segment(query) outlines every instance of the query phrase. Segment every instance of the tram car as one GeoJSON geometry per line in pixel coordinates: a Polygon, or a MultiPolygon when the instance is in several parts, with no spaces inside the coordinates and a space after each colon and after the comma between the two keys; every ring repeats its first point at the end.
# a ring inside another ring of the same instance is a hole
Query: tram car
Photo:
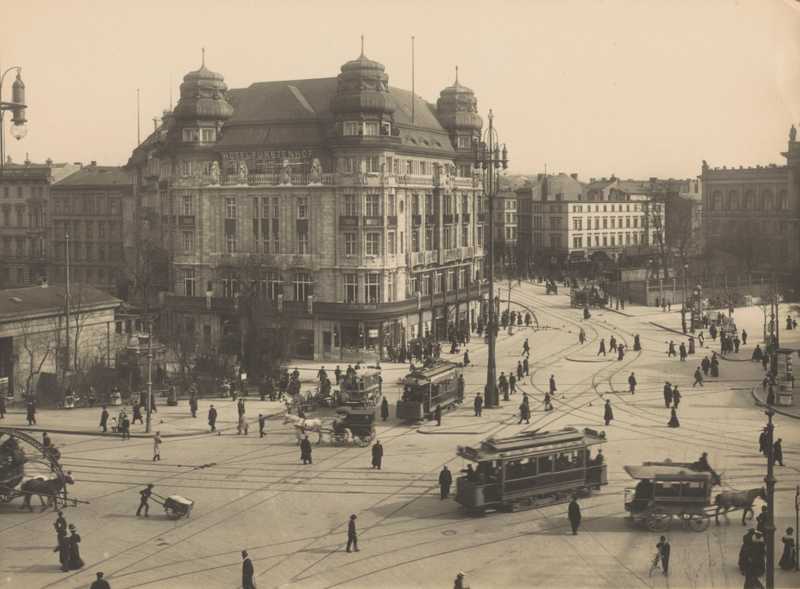
{"type": "Polygon", "coordinates": [[[576,308],[595,307],[602,307],[608,304],[608,295],[595,285],[571,289],[570,296],[571,306],[576,308]]]}
{"type": "Polygon", "coordinates": [[[568,501],[573,494],[585,495],[607,484],[607,467],[600,456],[591,457],[591,447],[606,442],[605,432],[568,427],[554,432],[524,432],[505,438],[489,438],[482,441],[479,447],[458,446],[457,455],[478,466],[468,465],[464,475],[457,478],[456,501],[471,513],[483,513],[488,510],[513,510],[523,508],[533,508],[568,501]]]}
{"type": "Polygon", "coordinates": [[[396,412],[398,419],[409,421],[421,421],[425,419],[431,419],[438,405],[443,412],[452,409],[463,401],[463,391],[459,391],[459,377],[462,372],[460,364],[446,361],[438,361],[427,367],[414,368],[403,380],[403,389],[402,398],[397,401],[396,412]]]}
{"type": "Polygon", "coordinates": [[[357,368],[354,375],[343,375],[336,397],[335,403],[337,408],[360,409],[370,409],[374,412],[381,402],[382,398],[382,377],[379,369],[369,368],[357,368]]]}

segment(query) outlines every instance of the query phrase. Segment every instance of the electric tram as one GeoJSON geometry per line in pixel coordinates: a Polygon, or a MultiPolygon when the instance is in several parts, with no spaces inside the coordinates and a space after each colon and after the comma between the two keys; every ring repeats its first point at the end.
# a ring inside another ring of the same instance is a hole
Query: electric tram
{"type": "Polygon", "coordinates": [[[413,369],[403,380],[403,389],[402,398],[397,401],[396,412],[398,419],[409,421],[419,421],[432,418],[437,406],[444,412],[455,407],[463,401],[463,382],[461,365],[446,361],[438,361],[429,366],[413,369]]]}

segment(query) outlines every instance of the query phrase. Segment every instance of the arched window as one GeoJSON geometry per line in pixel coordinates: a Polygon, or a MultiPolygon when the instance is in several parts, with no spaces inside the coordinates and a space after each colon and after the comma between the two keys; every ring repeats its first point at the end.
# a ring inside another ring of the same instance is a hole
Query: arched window
{"type": "Polygon", "coordinates": [[[789,210],[789,203],[787,194],[787,190],[781,190],[778,195],[777,206],[778,210],[789,210]]]}
{"type": "Polygon", "coordinates": [[[762,192],[762,209],[768,211],[774,209],[773,195],[770,190],[766,190],[762,192]]]}
{"type": "Polygon", "coordinates": [[[718,189],[712,193],[712,198],[710,204],[710,208],[713,210],[720,210],[722,207],[722,194],[718,189]]]}
{"type": "Polygon", "coordinates": [[[739,210],[739,200],[738,191],[733,190],[728,193],[728,209],[733,210],[739,210]]]}
{"type": "Polygon", "coordinates": [[[754,208],[754,194],[752,190],[748,190],[744,195],[744,199],[743,206],[744,209],[750,209],[754,208]]]}

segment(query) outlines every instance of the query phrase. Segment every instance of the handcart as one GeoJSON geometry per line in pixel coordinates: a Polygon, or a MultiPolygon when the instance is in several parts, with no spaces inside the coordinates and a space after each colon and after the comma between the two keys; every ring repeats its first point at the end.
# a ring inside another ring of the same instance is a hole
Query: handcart
{"type": "Polygon", "coordinates": [[[194,502],[191,500],[179,495],[173,495],[165,498],[153,493],[151,497],[155,502],[162,505],[168,518],[174,519],[178,519],[182,517],[189,517],[193,508],[194,502]]]}

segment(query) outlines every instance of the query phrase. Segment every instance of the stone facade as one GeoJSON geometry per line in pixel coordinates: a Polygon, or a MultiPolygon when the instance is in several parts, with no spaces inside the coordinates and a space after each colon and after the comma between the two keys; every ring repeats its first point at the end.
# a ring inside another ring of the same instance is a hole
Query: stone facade
{"type": "Polygon", "coordinates": [[[141,218],[151,219],[154,238],[171,254],[171,292],[163,298],[166,322],[192,332],[206,353],[245,351],[245,340],[254,334],[286,344],[290,356],[338,359],[376,356],[381,358],[425,333],[444,338],[449,327],[474,319],[481,290],[485,208],[481,179],[472,166],[472,145],[482,129],[473,92],[457,82],[443,91],[436,106],[389,85],[383,66],[362,56],[343,65],[337,78],[256,83],[247,88],[228,91],[221,76],[204,68],[186,75],[175,112],[165,114],[163,125],[134,152],[128,166],[135,178],[135,199],[142,202],[141,218]]]}
{"type": "Polygon", "coordinates": [[[800,264],[800,152],[800,144],[796,139],[796,132],[791,131],[787,151],[782,154],[786,159],[786,166],[773,164],[746,168],[710,167],[704,160],[701,177],[703,188],[703,229],[707,245],[711,252],[725,252],[731,256],[731,264],[747,271],[778,269],[790,270],[800,264]]]}

